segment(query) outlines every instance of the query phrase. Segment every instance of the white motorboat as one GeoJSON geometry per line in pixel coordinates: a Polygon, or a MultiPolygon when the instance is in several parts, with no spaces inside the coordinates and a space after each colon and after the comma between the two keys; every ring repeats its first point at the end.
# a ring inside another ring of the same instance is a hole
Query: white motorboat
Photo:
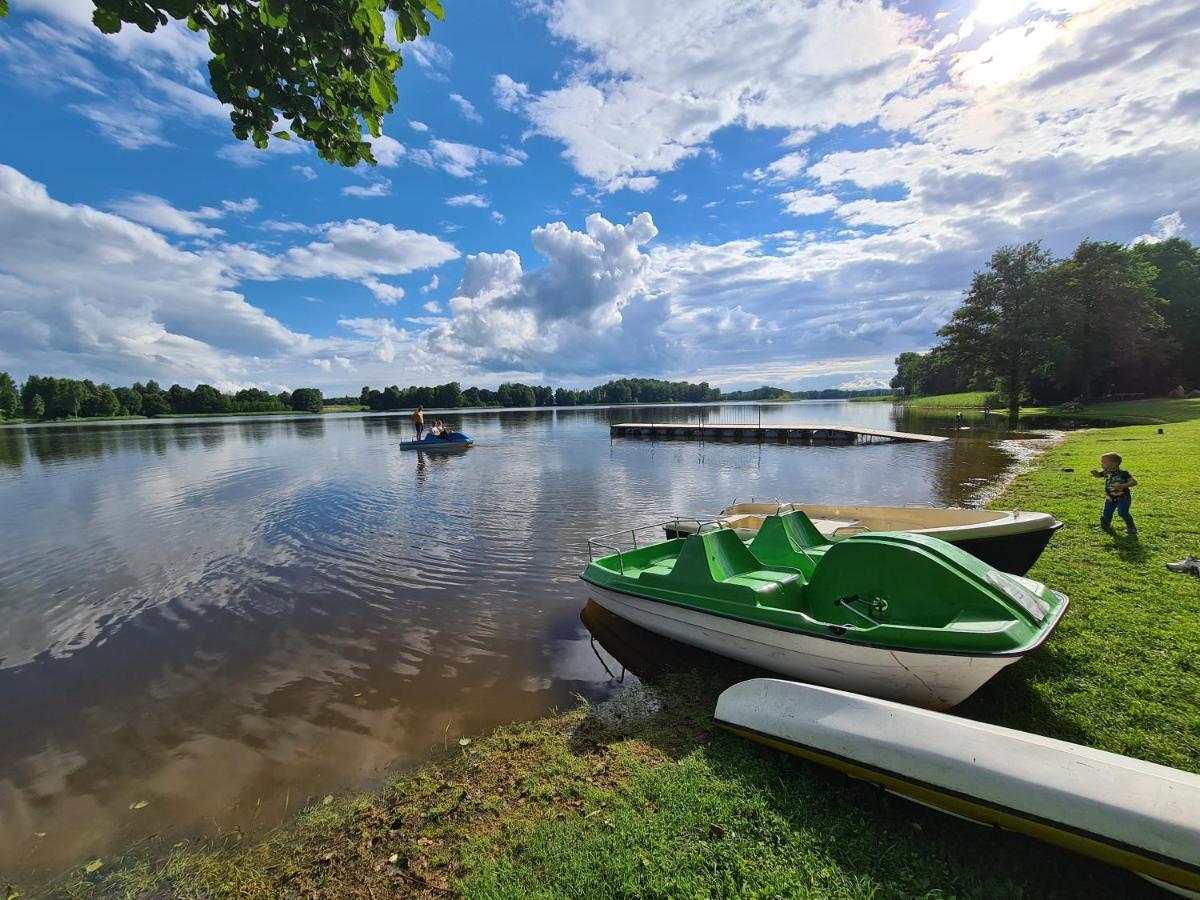
{"type": "MultiPolygon", "coordinates": [[[[764,518],[783,510],[793,509],[805,512],[825,537],[835,541],[860,533],[898,531],[930,535],[955,545],[1001,571],[1023,575],[1032,567],[1062,523],[1048,513],[1017,510],[1009,511],[957,508],[883,507],[879,506],[765,502],[736,502],[712,520],[732,528],[745,540],[753,539],[764,518]]],[[[681,518],[665,526],[667,538],[682,537],[695,532],[700,520],[681,518]]]]}
{"type": "Polygon", "coordinates": [[[720,694],[715,713],[717,724],[739,735],[880,785],[892,793],[961,817],[1023,833],[1129,870],[1181,895],[1200,898],[1200,779],[1198,775],[1062,741],[833,689],[764,678],[739,683],[720,694]]]}

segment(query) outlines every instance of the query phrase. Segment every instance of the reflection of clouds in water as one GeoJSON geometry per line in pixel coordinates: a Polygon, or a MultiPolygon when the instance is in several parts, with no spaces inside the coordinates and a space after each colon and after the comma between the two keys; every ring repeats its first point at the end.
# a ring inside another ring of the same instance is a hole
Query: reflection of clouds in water
{"type": "Polygon", "coordinates": [[[70,444],[91,440],[83,427],[43,448],[46,463],[29,454],[18,478],[0,479],[0,514],[12,553],[0,561],[0,610],[9,626],[0,637],[0,717],[26,724],[0,751],[0,870],[27,858],[33,819],[50,824],[60,840],[36,851],[71,864],[74,854],[142,836],[121,829],[182,830],[253,825],[257,800],[277,823],[288,790],[295,810],[305,795],[355,785],[382,766],[419,760],[444,741],[569,704],[576,690],[596,699],[616,689],[621,665],[581,627],[578,616],[586,595],[577,582],[592,534],[687,511],[714,511],[750,493],[790,499],[936,501],[935,469],[950,458],[941,447],[807,447],[679,442],[609,441],[603,412],[565,412],[463,415],[461,428],[476,437],[476,447],[417,472],[417,460],[395,447],[408,424],[383,417],[330,419],[306,430],[279,423],[236,423],[225,433],[190,425],[103,429],[94,452],[72,453],[70,444]],[[130,823],[129,797],[153,786],[152,804],[130,823]]]}

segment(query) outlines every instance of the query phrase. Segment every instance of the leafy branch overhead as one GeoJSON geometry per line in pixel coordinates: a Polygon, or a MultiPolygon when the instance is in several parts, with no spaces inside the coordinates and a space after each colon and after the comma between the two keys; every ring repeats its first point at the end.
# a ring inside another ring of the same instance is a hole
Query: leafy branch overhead
{"type": "MultiPolygon", "coordinates": [[[[439,0],[156,0],[95,0],[94,24],[104,33],[117,33],[127,23],[150,33],[174,19],[184,21],[191,30],[206,32],[213,56],[209,63],[211,86],[218,100],[230,106],[233,135],[265,149],[271,136],[286,140],[294,136],[312,142],[321,158],[347,166],[375,161],[362,132],[379,137],[383,116],[392,111],[398,98],[394,75],[403,63],[401,53],[387,43],[387,18],[392,18],[396,45],[430,33],[429,14],[440,20],[445,16],[439,0]]],[[[8,0],[0,0],[0,17],[8,14],[8,0]]]]}

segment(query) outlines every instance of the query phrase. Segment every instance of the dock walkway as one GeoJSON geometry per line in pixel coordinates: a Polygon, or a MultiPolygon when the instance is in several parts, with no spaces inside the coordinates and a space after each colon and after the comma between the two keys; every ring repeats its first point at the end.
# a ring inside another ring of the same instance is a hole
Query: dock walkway
{"type": "Polygon", "coordinates": [[[845,425],[795,424],[764,424],[640,423],[615,423],[610,425],[610,437],[693,438],[712,440],[722,438],[761,441],[771,439],[786,442],[809,443],[858,443],[871,441],[940,443],[948,439],[940,436],[900,432],[845,425]]]}

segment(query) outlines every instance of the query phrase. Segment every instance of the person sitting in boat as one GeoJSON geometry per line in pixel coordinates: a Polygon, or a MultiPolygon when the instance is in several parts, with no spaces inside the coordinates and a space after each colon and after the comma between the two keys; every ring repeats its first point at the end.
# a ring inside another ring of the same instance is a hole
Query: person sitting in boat
{"type": "Polygon", "coordinates": [[[437,434],[440,439],[445,440],[451,440],[452,436],[452,432],[442,420],[438,420],[439,429],[437,434]]]}

